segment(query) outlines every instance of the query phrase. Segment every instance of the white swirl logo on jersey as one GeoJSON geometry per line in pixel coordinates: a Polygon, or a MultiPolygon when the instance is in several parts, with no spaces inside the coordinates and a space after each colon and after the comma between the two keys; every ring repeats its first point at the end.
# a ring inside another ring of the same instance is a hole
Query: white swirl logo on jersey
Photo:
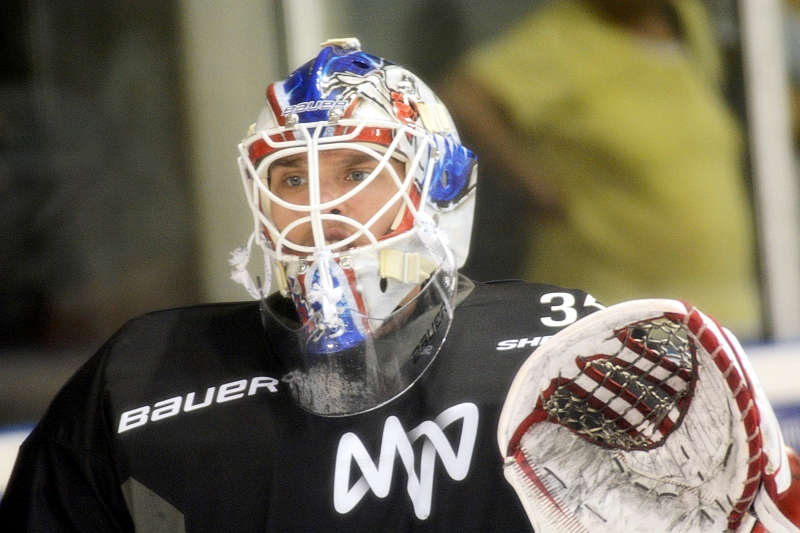
{"type": "Polygon", "coordinates": [[[387,417],[384,427],[379,458],[376,465],[358,436],[350,432],[343,435],[340,439],[337,452],[334,485],[334,506],[337,512],[345,514],[351,511],[370,489],[379,499],[387,496],[391,487],[396,454],[398,455],[407,473],[407,491],[412,502],[416,517],[423,520],[430,516],[434,473],[437,453],[450,477],[456,481],[463,480],[468,474],[476,439],[479,414],[477,406],[471,403],[463,403],[446,409],[432,421],[425,421],[407,433],[396,416],[387,417]],[[463,421],[458,445],[455,450],[442,430],[459,420],[463,421]],[[418,475],[415,469],[416,460],[413,444],[424,436],[418,475]],[[353,461],[360,467],[362,475],[353,485],[349,486],[353,461]]]}

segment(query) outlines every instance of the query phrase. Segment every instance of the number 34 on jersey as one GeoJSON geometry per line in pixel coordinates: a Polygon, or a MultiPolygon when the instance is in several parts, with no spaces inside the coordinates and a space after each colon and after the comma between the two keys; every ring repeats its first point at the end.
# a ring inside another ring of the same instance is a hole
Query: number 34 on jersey
{"type": "MultiPolygon", "coordinates": [[[[579,316],[578,305],[584,308],[595,308],[599,310],[605,308],[592,295],[586,295],[582,304],[577,302],[574,294],[567,292],[550,292],[542,295],[539,301],[548,308],[548,313],[538,318],[541,324],[548,327],[557,328],[562,328],[576,321],[579,316]]],[[[525,348],[534,349],[548,340],[551,335],[543,335],[514,339],[500,340],[496,347],[497,351],[502,351],[525,348]]]]}

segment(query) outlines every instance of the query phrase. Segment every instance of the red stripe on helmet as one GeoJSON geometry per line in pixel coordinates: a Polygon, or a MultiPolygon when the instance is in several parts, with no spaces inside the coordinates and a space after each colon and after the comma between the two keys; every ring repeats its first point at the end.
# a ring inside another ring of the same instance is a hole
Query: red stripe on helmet
{"type": "MultiPolygon", "coordinates": [[[[249,147],[248,151],[250,159],[254,166],[256,166],[260,160],[278,150],[279,149],[269,144],[262,139],[256,139],[249,147]]],[[[291,130],[286,132],[272,135],[268,138],[274,142],[281,142],[292,141],[296,139],[294,134],[291,130]]]]}
{"type": "MultiPolygon", "coordinates": [[[[347,142],[363,142],[377,144],[384,146],[389,146],[393,139],[393,130],[386,128],[372,127],[362,128],[360,134],[347,142]]],[[[270,145],[262,139],[257,139],[248,147],[248,153],[251,161],[255,167],[260,160],[278,150],[279,149],[270,145]]],[[[283,133],[274,134],[269,137],[271,141],[277,142],[294,141],[296,137],[292,131],[287,131],[283,133]]],[[[350,127],[346,128],[338,125],[335,131],[335,135],[343,135],[353,128],[350,127]]]]}
{"type": "Polygon", "coordinates": [[[277,121],[279,125],[284,126],[286,122],[286,120],[282,113],[282,109],[275,93],[275,84],[273,83],[267,87],[266,94],[267,100],[272,110],[273,114],[277,121]]]}

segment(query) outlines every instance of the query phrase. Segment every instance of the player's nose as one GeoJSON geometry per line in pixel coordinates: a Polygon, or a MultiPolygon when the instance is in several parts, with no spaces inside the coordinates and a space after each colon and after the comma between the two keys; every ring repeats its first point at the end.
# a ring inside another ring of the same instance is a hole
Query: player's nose
{"type": "Polygon", "coordinates": [[[340,214],[346,210],[347,201],[341,201],[342,196],[347,192],[348,188],[344,187],[340,180],[335,179],[335,177],[327,173],[320,172],[320,203],[327,206],[323,210],[326,212],[333,212],[336,214],[340,214]]]}

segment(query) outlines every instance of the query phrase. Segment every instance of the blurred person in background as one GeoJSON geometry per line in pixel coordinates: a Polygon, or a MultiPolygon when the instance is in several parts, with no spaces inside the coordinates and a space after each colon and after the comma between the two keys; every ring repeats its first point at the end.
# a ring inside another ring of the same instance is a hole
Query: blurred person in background
{"type": "Polygon", "coordinates": [[[588,287],[606,303],[661,294],[684,298],[711,312],[745,339],[756,339],[761,333],[753,222],[747,185],[743,172],[744,145],[739,126],[723,98],[721,62],[704,5],[696,0],[555,0],[535,9],[499,37],[469,53],[440,88],[466,138],[501,170],[493,178],[525,192],[531,200],[530,231],[521,277],[588,287]]]}
{"type": "Polygon", "coordinates": [[[787,56],[788,80],[790,92],[791,114],[791,122],[796,151],[800,145],[800,0],[784,0],[781,5],[784,43],[787,56]]]}

